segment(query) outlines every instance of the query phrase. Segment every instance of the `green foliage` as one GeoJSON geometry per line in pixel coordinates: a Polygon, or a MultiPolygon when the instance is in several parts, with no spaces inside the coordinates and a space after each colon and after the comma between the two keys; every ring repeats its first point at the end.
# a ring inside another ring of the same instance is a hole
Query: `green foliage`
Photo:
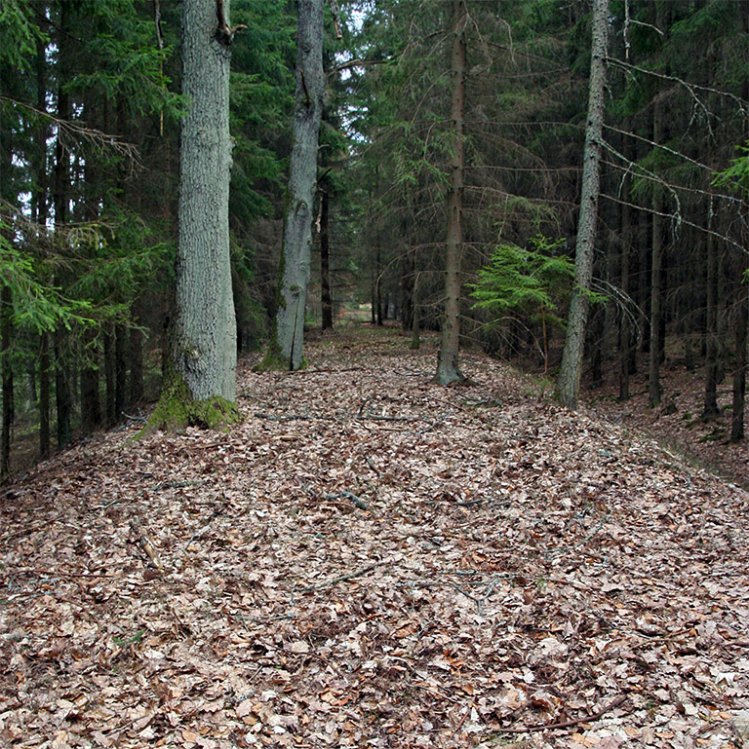
{"type": "MultiPolygon", "coordinates": [[[[11,319],[14,328],[38,333],[51,332],[61,326],[69,330],[75,324],[88,325],[92,323],[91,316],[92,306],[88,300],[69,298],[57,287],[43,282],[33,259],[13,246],[4,236],[0,233],[0,285],[10,288],[13,301],[13,309],[11,319]]],[[[0,229],[6,229],[5,225],[0,220],[0,229]]]]}
{"type": "Polygon", "coordinates": [[[487,310],[497,315],[499,320],[506,312],[520,312],[534,316],[541,315],[547,320],[561,325],[562,321],[553,314],[562,301],[570,293],[574,271],[574,263],[567,257],[556,253],[562,241],[549,242],[545,237],[537,236],[532,239],[529,247],[523,248],[513,244],[502,244],[496,248],[488,265],[479,270],[477,283],[472,285],[471,297],[475,300],[474,308],[487,310]]]}
{"type": "Polygon", "coordinates": [[[749,140],[745,144],[737,147],[740,155],[731,161],[729,166],[715,175],[712,182],[715,186],[727,187],[730,189],[741,192],[745,194],[749,191],[749,140]]]}
{"type": "Polygon", "coordinates": [[[0,4],[0,66],[21,71],[29,69],[34,58],[37,41],[47,38],[33,20],[34,8],[30,0],[3,0],[0,4]]]}

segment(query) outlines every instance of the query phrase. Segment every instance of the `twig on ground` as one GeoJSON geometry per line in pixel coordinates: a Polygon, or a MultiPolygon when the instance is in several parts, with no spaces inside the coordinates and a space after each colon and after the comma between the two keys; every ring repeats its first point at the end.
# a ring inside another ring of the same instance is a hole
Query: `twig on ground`
{"type": "Polygon", "coordinates": [[[341,582],[344,582],[361,576],[369,572],[378,567],[390,564],[390,560],[384,560],[375,562],[351,573],[344,574],[320,583],[299,589],[299,592],[309,592],[333,586],[341,582]]]}
{"type": "Polygon", "coordinates": [[[139,526],[136,520],[131,520],[130,523],[131,530],[139,543],[141,547],[158,571],[163,573],[164,569],[155,547],[139,526]]]}
{"type": "Polygon", "coordinates": [[[343,498],[348,499],[359,509],[367,510],[369,506],[367,502],[366,502],[356,495],[348,490],[346,490],[336,493],[327,493],[323,495],[325,500],[335,500],[343,498]]]}
{"type": "Polygon", "coordinates": [[[595,721],[606,713],[614,709],[627,700],[626,695],[621,695],[601,709],[591,714],[586,715],[579,718],[554,723],[536,724],[523,727],[510,727],[501,729],[498,733],[498,735],[505,733],[519,733],[534,732],[575,727],[580,724],[595,721]]]}

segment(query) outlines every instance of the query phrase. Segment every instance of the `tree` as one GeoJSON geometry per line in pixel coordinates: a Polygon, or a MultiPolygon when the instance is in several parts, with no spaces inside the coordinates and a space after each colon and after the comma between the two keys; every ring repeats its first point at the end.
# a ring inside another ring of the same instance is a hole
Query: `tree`
{"type": "Polygon", "coordinates": [[[583,160],[583,174],[575,260],[576,271],[575,280],[576,284],[569,310],[567,332],[562,362],[556,388],[556,394],[561,403],[571,409],[577,406],[582,370],[586,327],[590,301],[589,296],[593,267],[600,185],[600,167],[602,151],[602,135],[604,114],[605,62],[607,51],[608,25],[608,0],[593,0],[592,41],[589,104],[583,160]]]}
{"type": "Polygon", "coordinates": [[[443,386],[465,379],[459,367],[461,275],[461,261],[463,238],[462,220],[465,161],[464,123],[465,111],[466,43],[465,31],[467,20],[466,0],[452,0],[452,32],[451,73],[453,78],[450,116],[453,128],[453,154],[451,162],[450,183],[447,201],[447,232],[445,258],[445,305],[441,327],[441,338],[436,381],[443,386]]]}
{"type": "Polygon", "coordinates": [[[317,171],[317,154],[324,93],[323,51],[323,0],[300,0],[298,10],[296,85],[292,148],[287,203],[284,219],[283,242],[278,309],[276,313],[275,336],[266,361],[269,365],[297,371],[303,364],[304,325],[307,290],[310,273],[313,208],[317,171]]]}
{"type": "Polygon", "coordinates": [[[187,112],[182,123],[176,304],[177,308],[173,347],[173,361],[176,379],[162,396],[161,408],[155,414],[156,422],[170,421],[174,414],[167,411],[171,399],[183,400],[187,408],[187,421],[204,421],[210,425],[213,419],[200,417],[211,412],[193,408],[192,403],[214,405],[220,420],[229,415],[235,402],[236,331],[230,263],[228,204],[231,163],[229,114],[230,45],[235,31],[229,26],[229,0],[186,0],[183,4],[183,92],[188,97],[187,112]]]}

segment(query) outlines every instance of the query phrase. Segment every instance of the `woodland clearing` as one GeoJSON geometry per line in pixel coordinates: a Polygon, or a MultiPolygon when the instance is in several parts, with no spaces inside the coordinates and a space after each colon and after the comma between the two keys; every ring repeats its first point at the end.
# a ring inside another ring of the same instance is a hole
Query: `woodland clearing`
{"type": "Polygon", "coordinates": [[[239,375],[239,404],[245,421],[227,433],[196,430],[133,439],[138,426],[103,434],[51,459],[0,492],[0,746],[18,748],[119,747],[419,747],[743,747],[749,740],[749,494],[661,449],[655,442],[584,411],[574,413],[548,402],[534,381],[485,356],[467,354],[462,363],[470,384],[445,389],[431,382],[437,352],[431,340],[415,353],[398,334],[371,330],[322,337],[308,346],[309,368],[293,373],[255,373],[245,361],[239,375]]]}

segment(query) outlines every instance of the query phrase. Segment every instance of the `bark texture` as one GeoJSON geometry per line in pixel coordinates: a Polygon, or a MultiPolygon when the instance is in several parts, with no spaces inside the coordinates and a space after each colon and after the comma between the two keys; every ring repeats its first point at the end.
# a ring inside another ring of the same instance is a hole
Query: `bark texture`
{"type": "Polygon", "coordinates": [[[453,86],[451,104],[451,118],[453,130],[453,153],[451,165],[450,186],[447,201],[447,230],[446,247],[445,306],[441,328],[441,339],[436,381],[443,386],[465,379],[459,368],[461,269],[463,238],[462,220],[465,164],[464,150],[466,54],[466,34],[467,10],[465,0],[452,0],[452,30],[453,38],[451,58],[451,71],[453,78],[453,86]]]}
{"type": "Polygon", "coordinates": [[[324,91],[323,56],[323,0],[298,0],[298,17],[295,109],[293,124],[293,145],[290,164],[288,200],[284,221],[282,270],[280,282],[279,304],[276,317],[276,344],[281,366],[290,370],[299,369],[303,363],[303,343],[305,308],[310,269],[312,234],[313,202],[317,173],[317,155],[324,91]]]}
{"type": "Polygon", "coordinates": [[[556,387],[557,399],[568,408],[576,408],[579,393],[582,371],[585,336],[589,310],[589,293],[593,270],[600,182],[600,171],[603,118],[604,114],[605,58],[607,51],[608,23],[608,0],[593,0],[592,49],[588,114],[585,139],[581,200],[576,246],[576,289],[571,302],[568,319],[567,332],[560,372],[556,387]]]}
{"type": "Polygon", "coordinates": [[[324,185],[320,192],[321,207],[320,212],[320,250],[321,272],[321,294],[322,330],[333,329],[333,307],[331,291],[330,264],[329,199],[329,191],[328,186],[324,185]]]}
{"type": "Polygon", "coordinates": [[[231,147],[229,131],[229,89],[230,57],[229,40],[222,30],[228,27],[229,0],[183,0],[183,91],[188,99],[188,113],[182,121],[175,338],[174,343],[174,361],[176,372],[184,381],[193,399],[200,401],[217,396],[231,402],[235,401],[236,329],[230,268],[228,204],[231,163],[231,147]]]}
{"type": "Polygon", "coordinates": [[[14,417],[14,387],[13,370],[11,364],[11,352],[13,332],[12,317],[12,310],[13,302],[11,290],[8,286],[3,286],[0,292],[0,366],[2,382],[2,428],[0,432],[0,479],[4,478],[10,472],[10,463],[12,428],[14,417]]]}

